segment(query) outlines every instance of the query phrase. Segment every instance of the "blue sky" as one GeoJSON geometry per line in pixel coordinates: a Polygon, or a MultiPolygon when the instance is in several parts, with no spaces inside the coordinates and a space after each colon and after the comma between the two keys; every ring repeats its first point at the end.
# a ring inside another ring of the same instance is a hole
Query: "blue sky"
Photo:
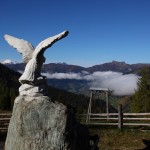
{"type": "Polygon", "coordinates": [[[21,61],[21,55],[15,50],[7,44],[3,38],[4,34],[9,34],[16,37],[24,39],[30,42],[35,46],[41,41],[50,36],[52,36],[65,30],[69,30],[69,36],[55,44],[45,52],[47,63],[66,62],[66,63],[84,66],[90,66],[115,60],[118,61],[124,61],[131,64],[136,63],[150,63],[150,0],[0,0],[0,60],[8,59],[21,61]]]}

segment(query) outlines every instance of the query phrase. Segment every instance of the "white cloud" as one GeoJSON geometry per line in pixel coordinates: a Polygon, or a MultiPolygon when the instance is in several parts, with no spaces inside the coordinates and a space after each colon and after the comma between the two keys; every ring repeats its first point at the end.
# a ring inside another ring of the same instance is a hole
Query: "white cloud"
{"type": "Polygon", "coordinates": [[[50,74],[46,73],[42,73],[42,75],[43,75],[50,79],[74,79],[81,80],[82,78],[81,74],[77,73],[56,73],[50,74]]]}
{"type": "Polygon", "coordinates": [[[88,72],[76,73],[55,73],[51,74],[45,73],[42,74],[48,77],[46,78],[53,79],[71,79],[82,80],[86,80],[90,82],[90,84],[92,87],[107,88],[113,91],[113,94],[118,95],[130,95],[134,93],[137,88],[137,86],[138,76],[134,74],[130,74],[124,75],[123,74],[118,72],[107,71],[105,72],[95,72],[91,74],[86,73],[88,72]]]}
{"type": "Polygon", "coordinates": [[[6,60],[1,60],[0,63],[5,64],[16,64],[20,62],[9,60],[11,59],[4,59],[6,60]]]}
{"type": "Polygon", "coordinates": [[[8,59],[1,61],[2,64],[13,64],[13,61],[12,61],[8,59]]]}
{"type": "Polygon", "coordinates": [[[93,81],[91,82],[91,86],[96,87],[108,88],[113,91],[113,94],[118,95],[130,95],[134,93],[137,88],[137,86],[138,76],[134,74],[123,75],[122,73],[113,72],[109,71],[110,72],[96,72],[94,73],[95,77],[93,81]]]}

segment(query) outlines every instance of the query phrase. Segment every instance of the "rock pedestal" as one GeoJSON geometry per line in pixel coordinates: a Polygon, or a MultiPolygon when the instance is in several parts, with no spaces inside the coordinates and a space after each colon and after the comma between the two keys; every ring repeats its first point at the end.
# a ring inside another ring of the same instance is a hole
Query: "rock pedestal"
{"type": "Polygon", "coordinates": [[[45,96],[29,97],[31,96],[18,96],[15,101],[12,115],[9,126],[8,131],[7,137],[5,145],[5,150],[89,150],[89,143],[88,130],[83,126],[76,122],[74,115],[72,111],[62,104],[57,102],[52,102],[49,97],[45,96]]]}
{"type": "Polygon", "coordinates": [[[45,57],[43,55],[45,50],[53,45],[54,43],[67,36],[69,32],[65,31],[61,33],[52,37],[48,38],[43,41],[35,48],[28,42],[24,40],[13,37],[14,36],[6,35],[4,36],[6,41],[12,46],[18,50],[22,55],[23,59],[26,64],[25,70],[19,80],[22,85],[19,89],[20,96],[16,98],[11,119],[9,125],[7,137],[5,145],[5,150],[89,150],[89,142],[87,129],[81,125],[77,123],[73,114],[68,108],[62,104],[56,102],[52,102],[49,97],[42,95],[47,95],[46,82],[46,78],[40,74],[42,65],[45,61],[45,57]]]}
{"type": "Polygon", "coordinates": [[[45,96],[35,97],[24,96],[20,96],[16,98],[16,102],[14,105],[12,117],[10,121],[7,137],[5,145],[5,150],[61,150],[61,148],[65,147],[65,138],[64,136],[67,118],[67,109],[63,104],[55,102],[55,103],[50,100],[49,97],[45,96]]]}

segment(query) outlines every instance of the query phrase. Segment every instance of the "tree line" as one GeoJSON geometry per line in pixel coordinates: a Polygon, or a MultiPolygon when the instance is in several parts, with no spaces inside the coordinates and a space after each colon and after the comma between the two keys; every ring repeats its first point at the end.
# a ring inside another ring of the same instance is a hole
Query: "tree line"
{"type": "MultiPolygon", "coordinates": [[[[19,95],[18,89],[19,89],[20,84],[18,81],[18,80],[21,75],[21,74],[14,71],[1,64],[0,65],[0,109],[3,110],[12,110],[15,98],[19,95]]],[[[86,113],[87,111],[89,101],[89,97],[86,96],[81,94],[77,94],[65,91],[65,90],[55,88],[51,86],[48,86],[48,92],[50,97],[52,101],[56,101],[60,102],[69,107],[71,107],[75,109],[77,113],[86,113]]],[[[100,100],[94,100],[92,108],[93,112],[101,112],[105,110],[105,102],[100,100]],[[100,107],[101,106],[103,107],[100,107]]],[[[111,109],[114,110],[114,108],[111,109]]]]}
{"type": "Polygon", "coordinates": [[[140,76],[138,80],[137,86],[137,90],[136,90],[134,95],[131,98],[131,111],[133,112],[140,113],[144,112],[142,113],[150,112],[150,68],[148,67],[143,67],[140,72],[139,74],[140,76]]]}

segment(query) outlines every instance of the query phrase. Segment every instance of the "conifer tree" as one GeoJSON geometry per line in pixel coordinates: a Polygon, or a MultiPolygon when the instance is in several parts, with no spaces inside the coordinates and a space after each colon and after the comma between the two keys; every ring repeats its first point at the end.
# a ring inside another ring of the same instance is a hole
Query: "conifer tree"
{"type": "Polygon", "coordinates": [[[135,93],[132,99],[132,104],[131,106],[132,112],[138,112],[136,113],[143,112],[150,112],[150,68],[146,67],[142,68],[142,69],[140,73],[140,77],[141,76],[138,81],[138,88],[135,93]]]}

